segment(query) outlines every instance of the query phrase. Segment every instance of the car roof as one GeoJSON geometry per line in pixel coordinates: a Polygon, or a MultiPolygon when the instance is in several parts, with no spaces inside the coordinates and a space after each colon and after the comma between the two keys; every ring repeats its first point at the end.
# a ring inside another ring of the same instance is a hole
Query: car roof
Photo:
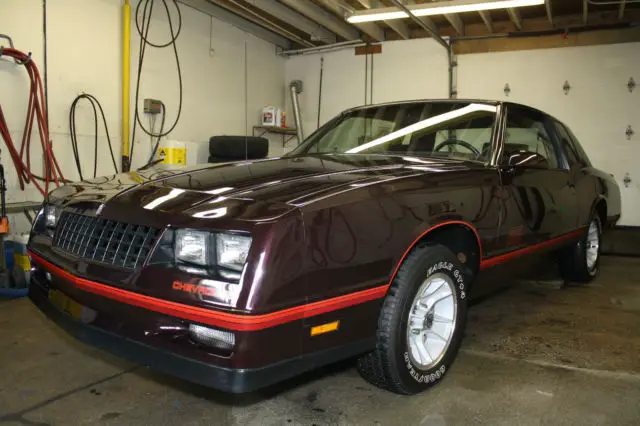
{"type": "Polygon", "coordinates": [[[525,104],[493,100],[481,99],[415,99],[413,100],[397,101],[374,104],[357,106],[349,109],[344,112],[371,108],[399,105],[423,103],[477,103],[493,105],[497,105],[501,104],[506,105],[511,105],[527,109],[549,116],[549,114],[543,111],[525,104]]]}

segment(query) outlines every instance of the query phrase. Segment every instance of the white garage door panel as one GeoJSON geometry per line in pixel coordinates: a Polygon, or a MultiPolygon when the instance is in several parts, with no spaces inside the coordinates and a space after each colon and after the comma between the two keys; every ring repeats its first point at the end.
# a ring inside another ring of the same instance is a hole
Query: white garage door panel
{"type": "Polygon", "coordinates": [[[365,104],[365,55],[360,55],[356,56],[351,48],[325,55],[324,63],[322,97],[321,124],[329,120],[344,110],[353,107],[365,104]]]}
{"type": "Polygon", "coordinates": [[[640,226],[640,87],[630,93],[626,85],[631,76],[640,84],[640,43],[627,44],[484,54],[459,55],[458,85],[459,97],[499,99],[523,103],[536,107],[553,115],[567,124],[577,135],[595,166],[613,174],[620,185],[622,194],[622,225],[640,226]],[[631,141],[627,140],[625,131],[629,124],[636,131],[631,141]],[[632,181],[627,189],[622,182],[626,173],[630,174],[632,181]],[[561,88],[565,81],[569,82],[571,89],[567,96],[561,88]],[[505,96],[503,90],[507,82],[511,89],[510,96],[505,96]]]}
{"type": "Polygon", "coordinates": [[[373,55],[373,73],[374,77],[373,90],[373,103],[378,103],[419,99],[444,98],[448,97],[448,66],[447,51],[431,39],[416,39],[412,40],[387,42],[383,44],[381,54],[373,55]]]}

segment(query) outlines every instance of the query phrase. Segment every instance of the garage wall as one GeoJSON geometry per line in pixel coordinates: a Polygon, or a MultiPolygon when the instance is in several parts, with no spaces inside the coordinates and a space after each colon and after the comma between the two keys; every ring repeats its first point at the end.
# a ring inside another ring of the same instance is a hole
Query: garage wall
{"type": "MultiPolygon", "coordinates": [[[[303,93],[300,97],[301,109],[305,135],[308,135],[317,128],[319,83],[321,58],[324,58],[322,93],[320,109],[320,124],[324,123],[345,109],[365,104],[365,88],[366,60],[364,55],[355,55],[353,48],[332,52],[292,57],[287,60],[285,68],[285,81],[287,86],[293,80],[303,80],[303,93]]],[[[417,39],[404,41],[393,41],[382,43],[382,54],[370,55],[369,60],[373,60],[373,80],[372,103],[424,98],[446,98],[448,94],[448,66],[446,51],[432,39],[417,39]]],[[[291,111],[290,99],[287,91],[287,112],[291,111]]],[[[370,95],[367,87],[367,101],[370,95]]],[[[288,148],[294,147],[294,140],[288,148]]]]}
{"type": "Polygon", "coordinates": [[[629,92],[627,86],[630,76],[640,83],[640,43],[540,50],[462,55],[458,57],[458,91],[460,97],[498,99],[524,103],[550,113],[570,126],[583,145],[595,166],[613,174],[621,187],[623,208],[621,224],[640,226],[640,136],[640,89],[629,92]],[[636,133],[628,141],[625,131],[630,124],[636,133]],[[632,181],[628,188],[624,186],[623,178],[628,172],[632,181]],[[563,86],[566,80],[572,88],[565,96],[563,86]],[[509,84],[511,91],[508,97],[504,92],[505,84],[509,84]]]}
{"type": "MultiPolygon", "coordinates": [[[[184,88],[184,101],[181,119],[175,130],[169,137],[174,140],[204,142],[214,134],[251,134],[251,127],[258,122],[262,107],[267,104],[283,105],[284,101],[284,59],[275,54],[275,46],[189,7],[182,5],[183,27],[178,42],[184,88]]],[[[50,129],[54,151],[67,178],[78,179],[69,138],[68,114],[71,102],[82,91],[92,94],[102,102],[108,122],[117,162],[120,167],[121,147],[120,125],[121,121],[121,0],[56,0],[47,2],[48,64],[50,129]]],[[[10,35],[18,49],[30,52],[43,74],[42,0],[1,0],[0,32],[10,35]]],[[[176,115],[178,89],[175,62],[172,49],[148,49],[143,70],[140,98],[151,97],[161,99],[168,105],[167,123],[172,123],[176,115]]],[[[22,67],[0,60],[0,99],[13,139],[17,143],[21,140],[27,104],[28,82],[26,73],[22,67]]],[[[92,176],[93,167],[93,113],[88,103],[81,103],[77,110],[78,134],[84,174],[92,176]]],[[[6,150],[3,145],[2,161],[7,170],[8,201],[39,200],[42,196],[34,189],[20,191],[6,150]]],[[[168,41],[168,29],[164,8],[156,6],[149,39],[156,42],[168,41]]],[[[100,127],[98,175],[105,175],[113,171],[104,136],[104,129],[100,127]]],[[[149,153],[149,137],[137,131],[133,166],[145,163],[145,158],[137,153],[149,153]]],[[[134,94],[139,39],[132,21],[131,63],[132,67],[132,99],[134,94]]],[[[35,170],[42,170],[41,155],[34,135],[35,170]]],[[[273,143],[271,155],[281,154],[280,143],[273,143]]],[[[132,16],[136,9],[133,1],[132,16]]],[[[147,118],[142,121],[148,126],[147,118]]]]}
{"type": "MultiPolygon", "coordinates": [[[[184,89],[184,102],[180,122],[169,138],[182,141],[206,141],[213,134],[249,134],[253,125],[258,123],[262,107],[266,104],[284,104],[284,59],[275,54],[275,46],[182,4],[183,26],[178,42],[184,89]]],[[[48,56],[50,129],[56,154],[69,178],[78,177],[72,159],[68,132],[68,112],[73,98],[83,91],[96,95],[104,107],[118,162],[120,157],[121,23],[121,0],[58,0],[48,2],[48,56]],[[71,13],[78,18],[69,23],[71,13]]],[[[42,0],[3,0],[0,28],[12,37],[17,48],[33,52],[34,59],[43,73],[42,36],[42,0]]],[[[177,113],[178,88],[175,62],[172,49],[147,49],[139,98],[152,97],[164,100],[168,108],[167,123],[172,123],[177,113]]],[[[0,99],[14,139],[21,137],[26,107],[28,85],[24,68],[0,60],[0,99]]],[[[93,115],[89,104],[80,104],[77,117],[82,154],[93,159],[93,115]]],[[[149,39],[160,42],[167,40],[168,28],[163,8],[155,8],[149,39]]],[[[132,22],[132,98],[134,93],[139,39],[132,22]]],[[[99,174],[111,173],[106,147],[100,140],[99,174]]],[[[135,138],[141,150],[148,149],[149,139],[138,131],[135,138]]],[[[90,160],[86,162],[85,174],[91,172],[90,160]]],[[[14,190],[8,194],[11,199],[18,198],[14,190]]]]}

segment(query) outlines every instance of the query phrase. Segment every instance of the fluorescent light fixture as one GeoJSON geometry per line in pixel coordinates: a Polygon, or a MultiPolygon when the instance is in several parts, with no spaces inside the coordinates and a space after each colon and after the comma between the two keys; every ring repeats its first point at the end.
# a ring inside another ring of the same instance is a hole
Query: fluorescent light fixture
{"type": "MultiPolygon", "coordinates": [[[[453,0],[449,1],[445,1],[415,5],[408,5],[407,8],[416,17],[480,11],[496,9],[516,8],[518,7],[543,5],[546,0],[486,0],[482,1],[474,0],[453,0]]],[[[347,21],[351,23],[357,23],[405,18],[410,16],[405,12],[393,7],[387,8],[379,8],[359,11],[348,17],[347,21]]]]}
{"type": "Polygon", "coordinates": [[[357,153],[399,138],[407,135],[427,128],[432,127],[447,121],[456,119],[475,112],[482,111],[495,113],[498,109],[494,106],[485,104],[469,104],[468,106],[452,111],[435,116],[413,124],[364,144],[346,151],[346,154],[350,154],[357,153]]]}

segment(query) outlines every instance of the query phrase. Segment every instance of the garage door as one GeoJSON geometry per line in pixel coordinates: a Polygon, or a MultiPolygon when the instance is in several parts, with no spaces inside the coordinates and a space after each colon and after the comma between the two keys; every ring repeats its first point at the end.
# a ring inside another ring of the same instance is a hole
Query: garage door
{"type": "Polygon", "coordinates": [[[614,175],[620,186],[622,195],[622,225],[640,226],[640,86],[631,91],[627,86],[631,77],[640,84],[640,43],[631,44],[465,55],[459,56],[458,83],[459,97],[501,99],[524,103],[538,108],[555,116],[569,125],[580,140],[595,166],[614,175]],[[505,87],[508,83],[510,91],[505,95],[505,87]],[[628,127],[635,133],[627,135],[628,127]],[[625,184],[625,177],[630,178],[625,184]]]}

